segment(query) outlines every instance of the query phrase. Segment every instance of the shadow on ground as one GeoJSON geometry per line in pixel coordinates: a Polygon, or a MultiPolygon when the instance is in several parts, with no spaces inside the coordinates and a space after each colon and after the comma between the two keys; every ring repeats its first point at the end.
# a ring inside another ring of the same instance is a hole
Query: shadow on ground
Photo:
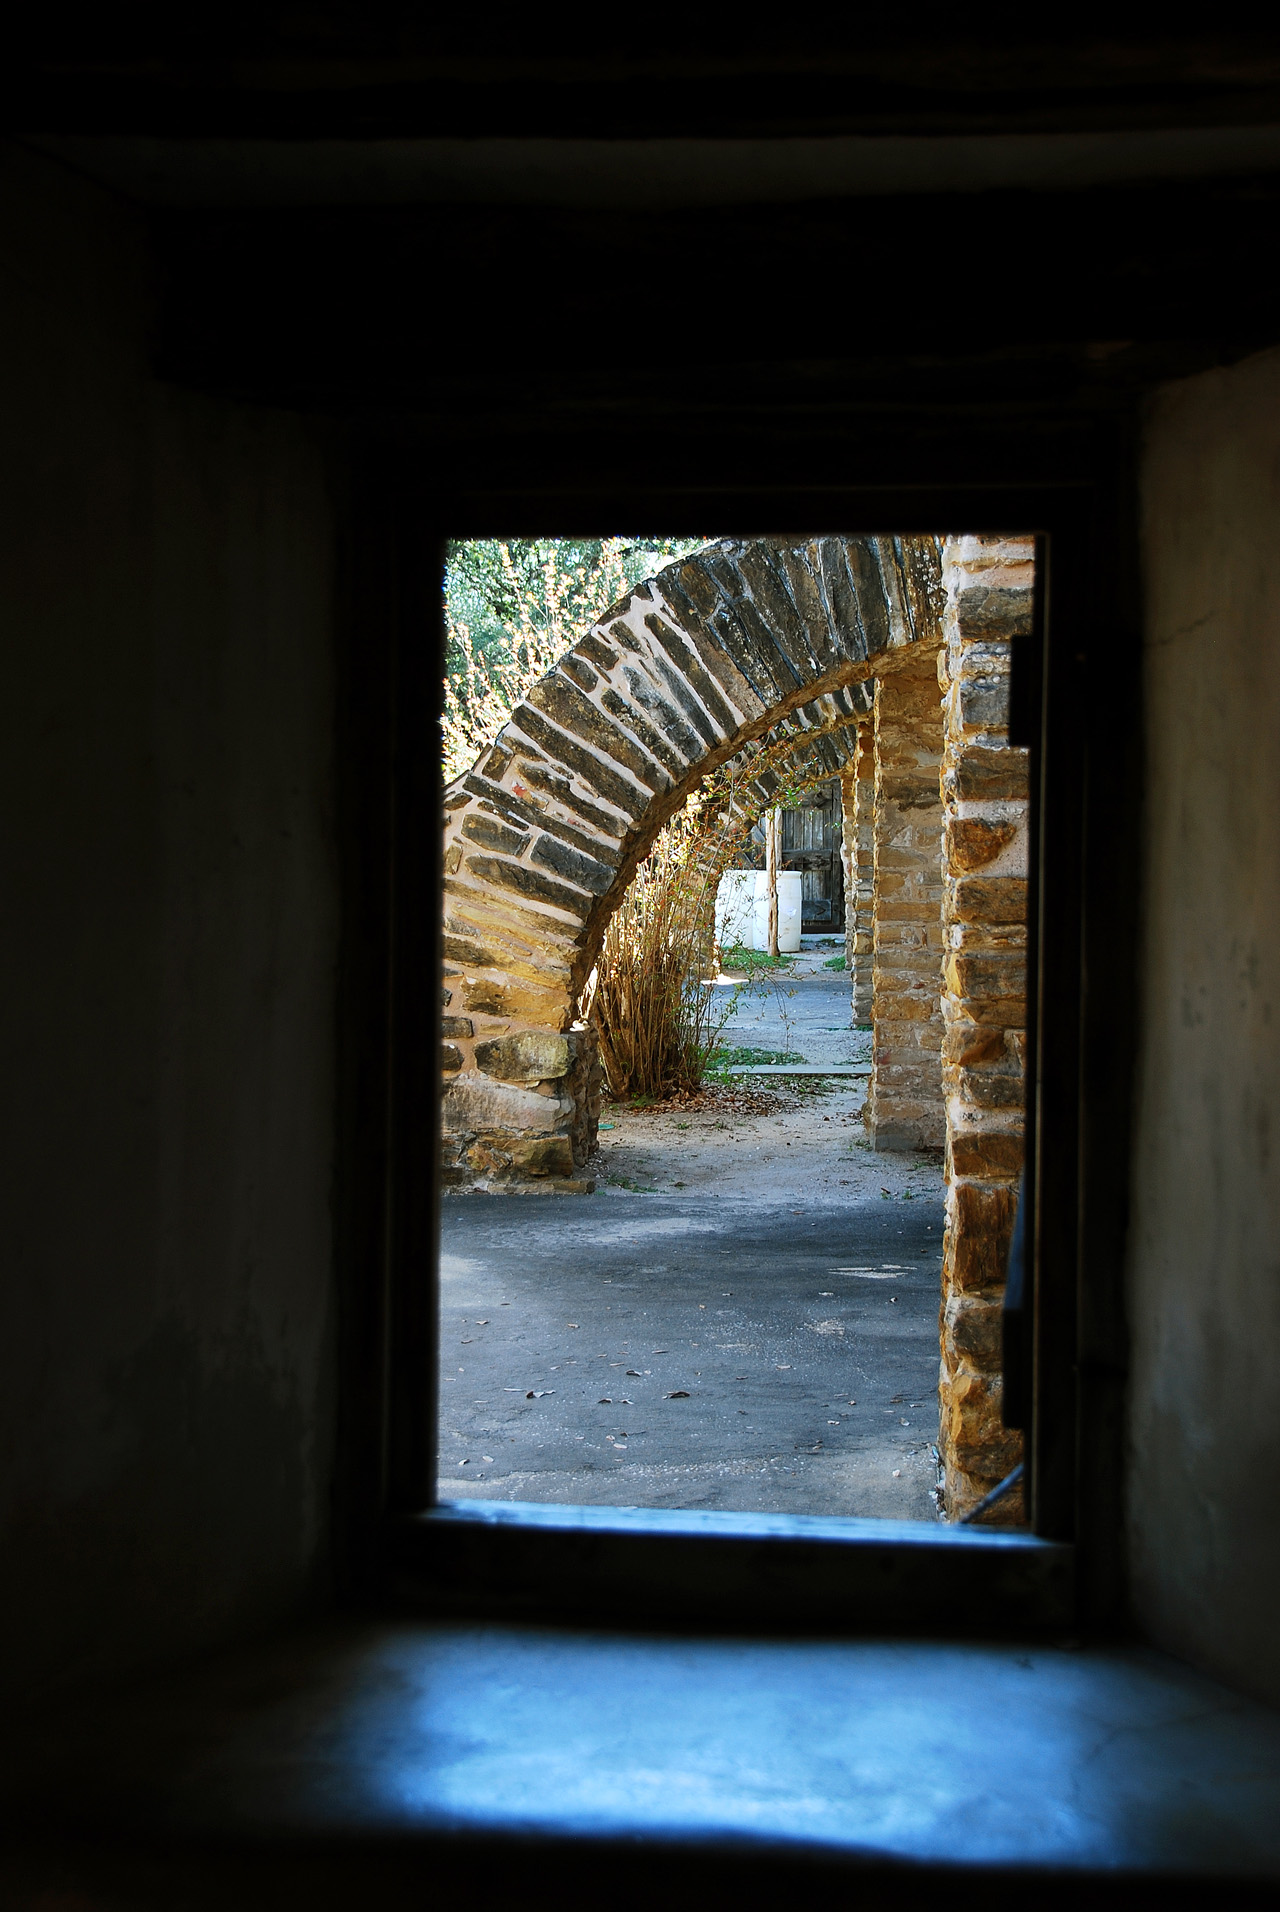
{"type": "Polygon", "coordinates": [[[936,1199],[864,1200],[844,1206],[761,1205],[742,1200],[612,1194],[602,1197],[470,1196],[446,1200],[442,1274],[441,1495],[566,1503],[934,1518],[938,1305],[942,1207],[936,1199]]]}

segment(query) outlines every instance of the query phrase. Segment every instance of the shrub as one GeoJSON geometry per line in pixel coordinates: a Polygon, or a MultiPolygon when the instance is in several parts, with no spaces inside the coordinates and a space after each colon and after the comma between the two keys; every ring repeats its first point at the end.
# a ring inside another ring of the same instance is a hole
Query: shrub
{"type": "Polygon", "coordinates": [[[616,1098],[663,1095],[699,1087],[737,992],[717,989],[712,981],[714,902],[719,865],[704,863],[705,836],[698,813],[692,809],[667,826],[638,870],[606,932],[595,971],[583,1001],[587,1018],[599,1033],[601,1063],[610,1093],[616,1098]]]}

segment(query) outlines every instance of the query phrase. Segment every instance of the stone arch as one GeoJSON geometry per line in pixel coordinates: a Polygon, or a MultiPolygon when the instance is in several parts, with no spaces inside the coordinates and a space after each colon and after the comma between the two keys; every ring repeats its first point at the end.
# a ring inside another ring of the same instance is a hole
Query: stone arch
{"type": "Polygon", "coordinates": [[[873,680],[868,678],[848,687],[840,696],[829,696],[802,707],[755,741],[769,751],[769,767],[747,785],[744,792],[757,815],[772,805],[783,790],[795,790],[848,775],[856,760],[858,724],[868,720],[873,710],[873,680]]]}
{"type": "Polygon", "coordinates": [[[532,692],[473,770],[450,786],[445,795],[445,1124],[448,1137],[485,1137],[470,1173],[571,1177],[590,1118],[590,1035],[573,1027],[577,1002],[610,917],[657,833],[710,771],[786,719],[815,733],[853,722],[869,708],[865,685],[926,636],[941,641],[940,546],[933,538],[771,538],[722,542],[647,579],[593,626],[532,692]]]}

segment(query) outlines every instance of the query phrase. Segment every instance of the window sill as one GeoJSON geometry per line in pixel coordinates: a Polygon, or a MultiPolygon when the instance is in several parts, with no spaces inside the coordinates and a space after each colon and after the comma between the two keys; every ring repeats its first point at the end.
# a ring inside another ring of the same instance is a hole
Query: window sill
{"type": "Polygon", "coordinates": [[[346,1621],[223,1658],[124,1706],[46,1725],[43,1746],[25,1737],[5,1791],[19,1837],[0,1873],[29,1891],[96,1892],[129,1906],[415,1906],[463,1859],[473,1870],[466,1903],[576,1904],[572,1886],[608,1883],[610,1904],[704,1905],[712,1885],[741,1903],[786,1903],[858,1873],[909,1880],[953,1873],[1016,1899],[1030,1873],[1128,1899],[1135,1876],[1204,1882],[1280,1879],[1280,1716],[1151,1651],[1017,1644],[644,1637],[476,1625],[346,1621]]]}
{"type": "Polygon", "coordinates": [[[391,1584],[399,1599],[434,1614],[568,1621],[575,1624],[712,1626],[718,1629],[801,1631],[1000,1634],[1069,1629],[1074,1620],[1074,1548],[1018,1531],[875,1519],[568,1506],[461,1499],[390,1523],[385,1538],[391,1584]]]}

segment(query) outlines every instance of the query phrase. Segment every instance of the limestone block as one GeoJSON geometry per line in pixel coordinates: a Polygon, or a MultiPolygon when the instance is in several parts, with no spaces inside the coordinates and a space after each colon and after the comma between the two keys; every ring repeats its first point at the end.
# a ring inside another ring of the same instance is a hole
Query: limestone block
{"type": "Polygon", "coordinates": [[[1022,1109],[1024,1102],[1024,1086],[1021,1071],[991,1070],[964,1070],[959,1072],[958,1088],[966,1102],[977,1108],[995,1110],[1022,1109]]]}
{"type": "Polygon", "coordinates": [[[1009,717],[1009,680],[1007,675],[993,675],[961,681],[958,691],[960,721],[966,731],[989,732],[1007,728],[1009,717]]]}
{"type": "Polygon", "coordinates": [[[971,924],[958,924],[953,921],[948,927],[948,948],[970,952],[988,951],[993,952],[1013,952],[1025,959],[1028,939],[1025,925],[971,924]]]}
{"type": "Polygon", "coordinates": [[[952,1023],[946,1030],[942,1042],[942,1057],[944,1065],[975,1067],[985,1063],[998,1063],[1008,1055],[1004,1031],[966,1021],[952,1023]]]}
{"type": "Polygon", "coordinates": [[[949,921],[968,924],[1016,925],[1025,927],[1028,903],[1028,884],[1024,877],[1012,875],[985,877],[968,875],[949,883],[947,905],[949,921]]]}
{"type": "Polygon", "coordinates": [[[966,741],[962,754],[949,756],[945,762],[942,777],[942,794],[946,802],[996,800],[1022,800],[1028,796],[1028,754],[1026,749],[973,744],[966,741]]]}
{"type": "Polygon", "coordinates": [[[523,704],[513,713],[512,728],[543,747],[553,763],[574,774],[604,802],[610,804],[634,821],[642,817],[652,799],[652,792],[638,786],[614,768],[612,758],[607,762],[546,722],[530,705],[523,704]]]}
{"type": "Polygon", "coordinates": [[[468,1161],[473,1170],[495,1180],[518,1179],[528,1176],[543,1177],[570,1177],[575,1164],[570,1137],[523,1138],[486,1136],[479,1139],[468,1151],[468,1161]]]}
{"type": "Polygon", "coordinates": [[[1004,1288],[1016,1202],[1016,1190],[1008,1183],[992,1184],[955,1180],[948,1189],[946,1228],[944,1243],[944,1279],[958,1290],[969,1292],[1004,1288]]]}
{"type": "Polygon", "coordinates": [[[532,861],[560,875],[594,895],[603,895],[615,880],[615,867],[569,846],[545,833],[539,838],[532,854],[532,861]]]}
{"type": "MultiPolygon", "coordinates": [[[[974,1020],[990,1020],[985,1016],[978,1018],[978,1005],[1000,999],[1022,998],[1025,987],[1025,960],[1021,950],[1010,953],[953,951],[947,954],[942,972],[945,985],[949,992],[965,1003],[974,1020]]],[[[1022,1026],[1026,1017],[1021,1013],[1008,1019],[1012,1026],[1022,1026]]]]}
{"type": "Polygon", "coordinates": [[[887,974],[877,969],[875,982],[878,994],[875,1006],[875,1014],[877,1029],[884,1023],[903,1023],[914,1022],[932,1025],[936,1017],[937,1005],[925,986],[911,981],[909,988],[923,993],[894,992],[888,985],[887,974]]]}
{"type": "Polygon", "coordinates": [[[948,817],[946,823],[946,857],[949,870],[968,872],[980,869],[994,861],[1017,835],[1018,825],[1012,821],[989,820],[975,817],[965,818],[948,817]]]}
{"type": "Polygon", "coordinates": [[[877,1152],[889,1153],[910,1152],[923,1148],[941,1147],[943,1136],[942,1116],[933,1108],[922,1108],[916,1116],[900,1113],[896,1107],[892,1117],[878,1121],[873,1112],[870,1124],[873,1148],[877,1152]]]}
{"type": "Polygon", "coordinates": [[[468,855],[464,860],[466,871],[480,883],[511,891],[581,919],[585,917],[589,904],[589,898],[579,890],[569,888],[525,864],[493,856],[468,855]]]}
{"type": "Polygon", "coordinates": [[[988,1296],[960,1293],[948,1298],[943,1310],[943,1333],[954,1354],[976,1369],[990,1375],[999,1375],[1002,1359],[1002,1305],[999,1299],[988,1296]]]}
{"type": "Polygon", "coordinates": [[[466,882],[446,881],[445,932],[465,937],[480,936],[492,951],[483,966],[519,972],[520,966],[541,959],[544,969],[531,972],[530,980],[546,981],[545,964],[572,948],[578,933],[578,923],[568,924],[548,915],[544,907],[526,908],[511,892],[482,894],[473,884],[469,868],[466,882]]]}
{"type": "Polygon", "coordinates": [[[480,1043],[475,1051],[477,1067],[487,1075],[507,1082],[528,1083],[556,1080],[568,1074],[572,1058],[572,1046],[568,1036],[543,1030],[529,1030],[517,1035],[503,1037],[480,1043]]]}
{"type": "Polygon", "coordinates": [[[443,1037],[457,1039],[471,1039],[474,1035],[474,1025],[470,1017],[454,1016],[443,1016],[441,1024],[441,1033],[443,1037]]]}
{"type": "Polygon", "coordinates": [[[571,732],[612,764],[625,768],[641,783],[658,792],[670,787],[670,774],[637,743],[620,729],[599,706],[555,670],[532,687],[527,694],[529,704],[565,730],[571,732]]]}
{"type": "Polygon", "coordinates": [[[441,1046],[441,1067],[443,1072],[450,1073],[461,1070],[463,1063],[463,1057],[461,1052],[453,1043],[443,1042],[441,1046]]]}
{"type": "Polygon", "coordinates": [[[443,1120],[446,1133],[459,1134],[501,1129],[518,1132],[553,1133],[572,1112],[572,1100],[558,1096],[548,1097],[518,1085],[469,1074],[454,1079],[446,1085],[443,1098],[443,1120]]]}
{"type": "Polygon", "coordinates": [[[607,865],[614,872],[621,861],[621,850],[612,833],[606,834],[598,830],[593,831],[583,830],[548,812],[545,806],[539,806],[542,813],[538,819],[545,831],[582,852],[593,860],[607,865]]]}
{"type": "Polygon", "coordinates": [[[553,1029],[564,1028],[571,1018],[572,1008],[567,991],[562,987],[545,987],[505,975],[497,977],[468,979],[463,987],[463,998],[467,1007],[481,1014],[533,1021],[553,1029]]]}
{"type": "Polygon", "coordinates": [[[473,813],[467,816],[462,826],[462,835],[488,849],[518,857],[530,842],[530,833],[526,830],[514,829],[496,819],[473,813]]]}
{"type": "Polygon", "coordinates": [[[1001,1391],[1000,1379],[962,1370],[940,1390],[942,1407],[942,1437],[949,1455],[959,1466],[993,1484],[1005,1476],[1022,1458],[1022,1434],[1004,1429],[1000,1416],[1001,1391]]]}
{"type": "Polygon", "coordinates": [[[996,637],[1007,639],[1031,631],[1032,590],[990,588],[984,584],[973,582],[962,587],[954,597],[954,609],[958,633],[963,642],[996,637]]]}
{"type": "Polygon", "coordinates": [[[989,1178],[993,1180],[1012,1180],[1021,1174],[1024,1160],[1024,1139],[1021,1131],[961,1128],[953,1125],[948,1147],[948,1173],[954,1178],[989,1178]]]}
{"type": "Polygon", "coordinates": [[[619,653],[605,643],[596,631],[579,640],[575,647],[577,653],[588,658],[601,670],[607,673],[613,670],[619,662],[619,653]]]}

